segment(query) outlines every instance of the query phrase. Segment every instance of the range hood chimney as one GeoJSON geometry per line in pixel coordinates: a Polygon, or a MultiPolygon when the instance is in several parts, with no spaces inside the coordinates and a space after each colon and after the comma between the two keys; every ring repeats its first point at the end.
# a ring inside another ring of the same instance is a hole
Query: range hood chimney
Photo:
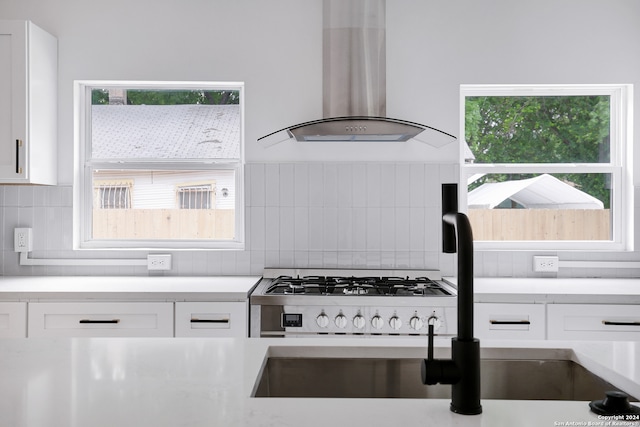
{"type": "Polygon", "coordinates": [[[298,141],[340,141],[344,142],[365,141],[406,141],[412,138],[436,147],[440,147],[457,139],[452,135],[429,126],[408,121],[386,117],[386,0],[323,0],[323,119],[306,122],[285,128],[258,139],[262,143],[268,146],[294,138],[298,141]]]}

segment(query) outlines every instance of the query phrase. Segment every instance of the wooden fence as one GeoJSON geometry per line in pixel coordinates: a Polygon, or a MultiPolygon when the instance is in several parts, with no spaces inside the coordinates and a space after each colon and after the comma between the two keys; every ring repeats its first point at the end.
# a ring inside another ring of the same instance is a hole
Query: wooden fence
{"type": "Polygon", "coordinates": [[[469,209],[468,215],[472,228],[474,240],[501,241],[518,240],[611,240],[610,209],[604,209],[591,210],[581,209],[469,209]]]}
{"type": "Polygon", "coordinates": [[[235,217],[233,209],[93,209],[93,237],[97,239],[209,239],[228,240],[234,238],[235,217]]]}

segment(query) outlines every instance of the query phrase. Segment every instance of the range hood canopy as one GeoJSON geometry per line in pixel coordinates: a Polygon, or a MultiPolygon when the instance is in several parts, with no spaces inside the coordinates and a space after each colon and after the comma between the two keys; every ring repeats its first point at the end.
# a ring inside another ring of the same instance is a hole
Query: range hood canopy
{"type": "Polygon", "coordinates": [[[456,140],[455,136],[429,126],[409,121],[386,117],[386,55],[385,0],[323,0],[323,119],[296,124],[261,137],[258,141],[268,146],[294,138],[298,141],[314,142],[325,141],[349,142],[364,141],[401,142],[414,138],[437,148],[456,140]]]}

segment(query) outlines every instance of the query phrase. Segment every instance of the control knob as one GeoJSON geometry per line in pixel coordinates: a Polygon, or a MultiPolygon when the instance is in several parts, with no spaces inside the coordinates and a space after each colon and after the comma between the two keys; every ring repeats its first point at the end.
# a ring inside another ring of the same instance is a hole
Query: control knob
{"type": "Polygon", "coordinates": [[[416,315],[415,315],[410,319],[409,323],[411,328],[417,331],[418,330],[419,330],[423,327],[424,323],[422,319],[421,319],[416,315]]]}
{"type": "Polygon", "coordinates": [[[321,314],[317,316],[316,321],[317,325],[322,328],[326,328],[327,327],[329,323],[329,319],[327,315],[323,313],[321,313],[321,314]]]}
{"type": "Polygon", "coordinates": [[[402,322],[400,318],[397,316],[395,315],[390,318],[389,323],[392,329],[397,330],[399,330],[402,326],[402,322]]]}
{"type": "Polygon", "coordinates": [[[334,320],[335,324],[338,328],[345,328],[345,327],[347,324],[347,318],[342,314],[340,314],[336,316],[334,320]]]}
{"type": "Polygon", "coordinates": [[[353,322],[354,326],[358,329],[362,329],[365,326],[366,322],[363,316],[359,314],[353,318],[353,322]]]}
{"type": "Polygon", "coordinates": [[[384,321],[381,316],[377,315],[375,315],[371,320],[371,322],[372,326],[376,329],[382,329],[384,325],[384,321]]]}
{"type": "Polygon", "coordinates": [[[434,314],[428,318],[427,324],[429,325],[433,325],[434,329],[434,331],[436,331],[441,327],[442,321],[434,314]]]}

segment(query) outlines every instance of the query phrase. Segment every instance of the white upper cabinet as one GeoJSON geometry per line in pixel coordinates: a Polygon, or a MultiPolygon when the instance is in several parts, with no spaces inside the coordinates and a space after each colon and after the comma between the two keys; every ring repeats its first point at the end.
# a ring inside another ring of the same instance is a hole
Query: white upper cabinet
{"type": "Polygon", "coordinates": [[[29,21],[0,20],[0,184],[36,184],[55,185],[57,181],[57,39],[29,21]]]}

